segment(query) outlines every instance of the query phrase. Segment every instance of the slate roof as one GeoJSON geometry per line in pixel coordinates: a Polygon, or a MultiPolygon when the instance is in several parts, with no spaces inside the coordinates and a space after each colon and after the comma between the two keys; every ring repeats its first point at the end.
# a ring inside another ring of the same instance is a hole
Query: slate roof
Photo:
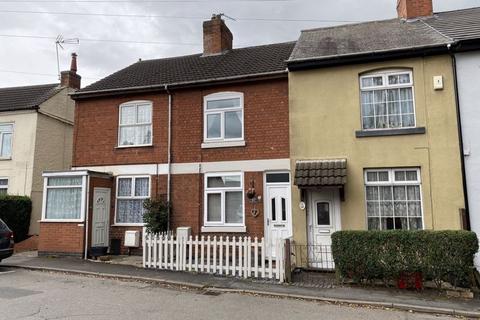
{"type": "Polygon", "coordinates": [[[338,58],[360,54],[366,54],[374,52],[383,52],[403,50],[411,48],[430,47],[445,45],[451,42],[449,38],[432,29],[421,20],[411,21],[403,21],[399,19],[391,19],[389,20],[377,21],[323,28],[302,31],[301,35],[295,47],[289,60],[290,62],[306,60],[313,60],[328,59],[333,57],[338,58]]]}
{"type": "Polygon", "coordinates": [[[290,42],[235,49],[224,54],[205,56],[199,54],[162,59],[139,61],[111,75],[76,92],[74,98],[78,97],[85,93],[147,87],[151,86],[162,87],[166,84],[172,85],[177,84],[188,84],[234,78],[248,77],[265,74],[286,72],[286,61],[290,55],[295,42],[290,42]]]}
{"type": "Polygon", "coordinates": [[[347,166],[347,159],[336,159],[334,160],[301,160],[296,162],[295,175],[294,184],[300,187],[310,187],[333,186],[340,186],[346,184],[347,166]]]}
{"type": "Polygon", "coordinates": [[[444,12],[436,13],[433,17],[425,19],[424,22],[445,36],[455,41],[461,41],[480,38],[480,7],[473,8],[444,12]]]}
{"type": "Polygon", "coordinates": [[[56,84],[50,84],[18,87],[0,88],[0,111],[11,111],[31,109],[38,107],[42,103],[57,93],[61,89],[58,83],[56,84]]]}

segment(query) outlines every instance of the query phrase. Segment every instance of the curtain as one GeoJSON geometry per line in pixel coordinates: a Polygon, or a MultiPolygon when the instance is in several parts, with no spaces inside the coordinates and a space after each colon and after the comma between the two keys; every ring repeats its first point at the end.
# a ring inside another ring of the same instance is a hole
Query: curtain
{"type": "Polygon", "coordinates": [[[145,211],[143,204],[146,199],[117,199],[117,223],[143,223],[143,215],[145,211]]]}
{"type": "Polygon", "coordinates": [[[147,197],[149,193],[149,179],[147,178],[136,178],[135,181],[135,196],[138,197],[147,197]]]}
{"type": "Polygon", "coordinates": [[[242,192],[225,192],[225,223],[243,223],[243,209],[242,196],[242,192]]]}
{"type": "Polygon", "coordinates": [[[210,222],[221,222],[221,194],[219,193],[211,193],[207,195],[207,221],[210,222]]]}
{"type": "Polygon", "coordinates": [[[234,138],[241,138],[242,136],[242,112],[240,111],[234,111],[230,112],[225,112],[225,139],[234,138]]]}
{"type": "Polygon", "coordinates": [[[78,188],[69,188],[47,189],[47,193],[46,216],[47,219],[80,219],[81,215],[81,202],[82,188],[76,187],[78,188]]]}
{"type": "Polygon", "coordinates": [[[0,156],[1,157],[9,157],[11,156],[12,144],[12,134],[10,133],[4,133],[0,136],[2,136],[2,143],[0,151],[1,151],[0,156]]]}

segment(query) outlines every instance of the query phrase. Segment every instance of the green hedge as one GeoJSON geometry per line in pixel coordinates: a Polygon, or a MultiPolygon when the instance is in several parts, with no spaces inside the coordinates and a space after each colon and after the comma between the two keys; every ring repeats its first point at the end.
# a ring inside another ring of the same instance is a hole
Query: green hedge
{"type": "Polygon", "coordinates": [[[425,280],[433,280],[438,285],[443,281],[447,281],[453,285],[465,287],[470,286],[474,255],[478,250],[478,240],[475,233],[466,231],[397,231],[343,231],[335,232],[332,236],[332,250],[337,272],[344,278],[349,278],[359,282],[378,280],[390,281],[398,279],[399,275],[404,272],[421,272],[425,280]]]}
{"type": "Polygon", "coordinates": [[[9,227],[14,233],[14,238],[15,242],[19,242],[26,239],[28,236],[29,227],[30,223],[30,219],[32,208],[32,203],[30,197],[20,196],[13,196],[8,195],[4,196],[0,196],[0,217],[9,227]]]}

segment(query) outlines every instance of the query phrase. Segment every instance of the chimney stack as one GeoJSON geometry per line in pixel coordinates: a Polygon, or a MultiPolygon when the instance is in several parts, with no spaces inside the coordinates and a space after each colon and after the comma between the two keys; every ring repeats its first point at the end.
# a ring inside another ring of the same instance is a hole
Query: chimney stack
{"type": "Polygon", "coordinates": [[[428,17],[433,15],[433,5],[432,0],[397,0],[397,8],[398,18],[402,19],[406,19],[406,20],[415,18],[428,17]]]}
{"type": "Polygon", "coordinates": [[[72,53],[71,58],[71,63],[70,70],[68,71],[62,71],[61,74],[61,81],[60,85],[63,87],[68,87],[74,89],[80,89],[81,83],[81,76],[77,74],[77,55],[76,53],[72,53]]]}
{"type": "Polygon", "coordinates": [[[204,48],[203,55],[206,56],[210,55],[221,54],[232,49],[232,44],[233,38],[232,34],[222,18],[222,14],[214,14],[210,20],[203,22],[203,42],[204,48]]]}

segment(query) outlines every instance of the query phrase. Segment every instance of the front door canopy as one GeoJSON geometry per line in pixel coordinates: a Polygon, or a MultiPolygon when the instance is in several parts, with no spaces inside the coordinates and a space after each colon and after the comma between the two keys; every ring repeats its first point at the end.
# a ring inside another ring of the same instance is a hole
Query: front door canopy
{"type": "Polygon", "coordinates": [[[334,159],[332,160],[302,160],[296,161],[295,175],[294,184],[300,188],[319,188],[329,186],[338,186],[342,187],[346,184],[347,168],[347,159],[334,159]]]}

